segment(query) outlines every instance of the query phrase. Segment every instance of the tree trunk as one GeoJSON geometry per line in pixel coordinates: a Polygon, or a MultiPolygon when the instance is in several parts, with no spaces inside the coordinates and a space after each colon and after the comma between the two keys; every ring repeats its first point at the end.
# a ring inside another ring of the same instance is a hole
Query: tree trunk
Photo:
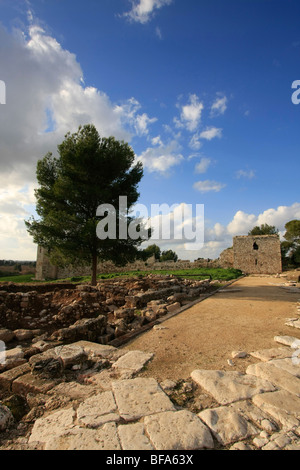
{"type": "Polygon", "coordinates": [[[96,286],[97,284],[97,267],[98,261],[97,254],[93,254],[92,263],[92,273],[91,284],[92,286],[96,286]]]}

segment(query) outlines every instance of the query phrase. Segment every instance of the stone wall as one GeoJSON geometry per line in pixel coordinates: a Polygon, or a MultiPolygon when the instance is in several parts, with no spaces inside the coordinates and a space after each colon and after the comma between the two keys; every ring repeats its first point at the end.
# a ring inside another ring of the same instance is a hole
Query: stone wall
{"type": "Polygon", "coordinates": [[[222,267],[223,268],[233,268],[234,264],[234,252],[232,247],[230,248],[228,248],[221,253],[220,256],[220,264],[222,267]]]}
{"type": "MultiPolygon", "coordinates": [[[[133,271],[154,271],[190,269],[203,268],[216,268],[221,267],[219,259],[215,260],[205,259],[200,259],[192,262],[185,260],[159,262],[153,257],[144,262],[139,260],[128,264],[122,267],[118,267],[110,261],[99,263],[98,268],[98,273],[108,274],[111,273],[133,271]]],[[[71,277],[89,276],[91,273],[91,266],[69,266],[61,267],[52,265],[47,255],[47,250],[38,246],[37,256],[36,279],[37,280],[63,279],[71,277]]]]}
{"type": "Polygon", "coordinates": [[[233,238],[233,250],[234,262],[233,267],[242,271],[248,274],[274,274],[282,272],[281,249],[279,236],[275,235],[262,235],[260,236],[238,236],[233,238]]]}

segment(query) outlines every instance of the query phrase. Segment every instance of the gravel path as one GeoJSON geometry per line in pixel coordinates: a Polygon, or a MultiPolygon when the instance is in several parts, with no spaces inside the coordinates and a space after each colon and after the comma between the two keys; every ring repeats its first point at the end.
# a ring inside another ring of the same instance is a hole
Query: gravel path
{"type": "MultiPolygon", "coordinates": [[[[123,346],[127,349],[138,350],[154,353],[154,358],[141,375],[145,377],[153,377],[160,381],[167,379],[188,379],[192,371],[196,369],[229,370],[233,369],[227,362],[231,357],[233,351],[242,350],[248,352],[274,347],[274,337],[278,335],[291,335],[291,328],[285,325],[286,319],[296,317],[296,302],[300,300],[300,294],[288,288],[283,288],[284,278],[266,277],[245,277],[218,293],[161,324],[162,329],[153,329],[123,346]]],[[[242,359],[234,359],[234,369],[244,372],[249,365],[258,361],[253,356],[242,359]]],[[[300,338],[300,330],[292,329],[293,336],[300,338]]]]}

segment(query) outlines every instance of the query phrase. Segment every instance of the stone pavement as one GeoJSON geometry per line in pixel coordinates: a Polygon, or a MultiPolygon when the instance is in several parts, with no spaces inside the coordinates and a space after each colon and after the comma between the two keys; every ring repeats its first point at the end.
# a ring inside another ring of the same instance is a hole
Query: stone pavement
{"type": "MultiPolygon", "coordinates": [[[[176,388],[176,383],[160,384],[153,378],[143,378],[138,375],[154,355],[141,351],[129,351],[86,341],[82,341],[52,349],[33,357],[32,361],[0,374],[0,387],[16,394],[24,394],[31,409],[24,420],[33,424],[26,435],[16,439],[12,446],[31,449],[64,450],[193,450],[209,449],[254,450],[300,450],[300,340],[292,336],[275,336],[273,348],[249,352],[258,362],[248,367],[245,374],[233,371],[196,370],[191,373],[191,388],[200,390],[212,397],[217,405],[194,413],[171,400],[170,389],[176,388]],[[53,373],[58,365],[73,378],[58,382],[55,377],[49,378],[49,370],[53,373]]],[[[0,433],[14,424],[11,414],[6,406],[0,405],[0,433]]],[[[236,357],[244,357],[246,352],[235,352],[236,357]]]]}

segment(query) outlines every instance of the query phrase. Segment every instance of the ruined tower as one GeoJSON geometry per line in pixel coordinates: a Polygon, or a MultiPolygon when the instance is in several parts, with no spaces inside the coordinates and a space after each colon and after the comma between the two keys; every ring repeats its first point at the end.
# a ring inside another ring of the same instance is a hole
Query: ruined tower
{"type": "Polygon", "coordinates": [[[280,240],[278,235],[261,235],[257,236],[236,236],[233,240],[233,246],[234,262],[233,267],[242,271],[248,274],[274,274],[282,272],[282,266],[281,253],[280,240]]]}

